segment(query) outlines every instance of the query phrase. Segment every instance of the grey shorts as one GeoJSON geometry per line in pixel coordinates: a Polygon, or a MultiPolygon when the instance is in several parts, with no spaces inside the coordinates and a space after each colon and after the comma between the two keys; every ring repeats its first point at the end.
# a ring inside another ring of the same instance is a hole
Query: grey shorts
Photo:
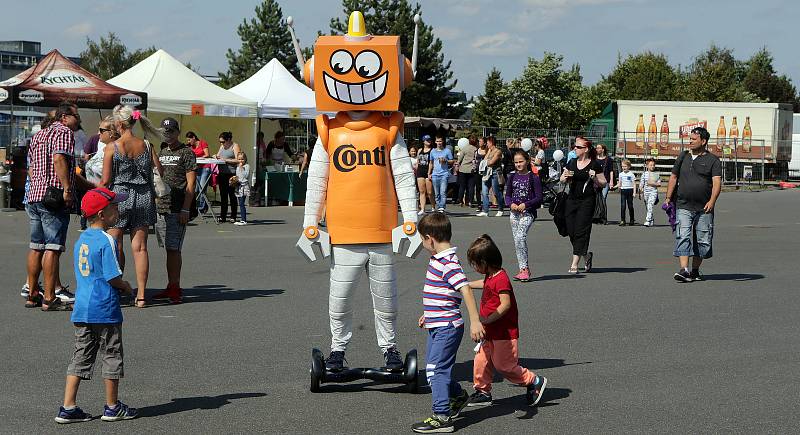
{"type": "Polygon", "coordinates": [[[186,231],[186,226],[179,223],[179,214],[173,213],[159,213],[157,219],[155,230],[159,246],[165,248],[170,251],[181,251],[186,231]]]}
{"type": "Polygon", "coordinates": [[[72,358],[67,370],[67,375],[73,375],[85,380],[91,379],[94,365],[99,351],[101,351],[102,375],[103,379],[119,379],[124,377],[122,331],[122,324],[105,324],[75,323],[76,330],[75,335],[75,345],[72,358]]]}

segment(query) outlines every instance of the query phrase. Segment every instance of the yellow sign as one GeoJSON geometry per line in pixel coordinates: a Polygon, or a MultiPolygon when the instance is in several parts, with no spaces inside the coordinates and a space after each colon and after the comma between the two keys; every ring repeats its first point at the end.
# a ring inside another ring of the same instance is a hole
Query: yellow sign
{"type": "Polygon", "coordinates": [[[290,108],[288,111],[288,117],[292,119],[296,119],[300,118],[300,109],[298,108],[290,108]]]}
{"type": "Polygon", "coordinates": [[[653,156],[658,156],[659,153],[659,149],[657,148],[653,148],[650,150],[650,154],[653,156]]]}
{"type": "Polygon", "coordinates": [[[723,148],[723,154],[726,155],[731,155],[732,153],[732,148],[730,147],[727,147],[723,148]]]}

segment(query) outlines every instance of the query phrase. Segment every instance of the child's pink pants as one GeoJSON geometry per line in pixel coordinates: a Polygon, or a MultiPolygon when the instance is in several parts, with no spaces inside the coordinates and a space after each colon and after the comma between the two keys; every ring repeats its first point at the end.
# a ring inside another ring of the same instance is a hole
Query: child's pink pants
{"type": "Polygon", "coordinates": [[[510,382],[520,385],[530,385],[536,377],[535,373],[519,365],[517,339],[509,340],[484,340],[474,360],[474,389],[486,393],[491,393],[493,372],[495,370],[510,382]]]}

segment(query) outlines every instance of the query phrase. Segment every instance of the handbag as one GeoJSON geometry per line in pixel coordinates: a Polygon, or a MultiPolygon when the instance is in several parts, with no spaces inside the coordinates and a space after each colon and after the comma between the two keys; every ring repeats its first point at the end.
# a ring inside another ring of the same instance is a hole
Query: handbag
{"type": "Polygon", "coordinates": [[[45,208],[52,212],[59,212],[63,211],[66,207],[66,203],[63,196],[64,190],[52,186],[48,186],[43,197],[42,202],[45,208]]]}
{"type": "Polygon", "coordinates": [[[607,221],[607,205],[601,194],[596,195],[595,204],[594,214],[592,219],[593,223],[598,223],[605,224],[607,221]]]}

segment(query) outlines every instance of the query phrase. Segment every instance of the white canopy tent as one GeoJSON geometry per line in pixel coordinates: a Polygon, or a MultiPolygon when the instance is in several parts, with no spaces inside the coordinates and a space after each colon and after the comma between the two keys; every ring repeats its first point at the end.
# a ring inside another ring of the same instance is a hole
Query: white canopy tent
{"type": "Polygon", "coordinates": [[[250,161],[255,161],[256,132],[258,127],[257,108],[255,101],[244,98],[209,82],[161,49],[150,56],[107,82],[132,90],[148,92],[148,101],[147,116],[152,122],[159,123],[166,117],[172,117],[178,120],[183,135],[190,130],[210,144],[209,150],[212,155],[218,151],[218,138],[221,132],[230,131],[250,161]]]}
{"type": "Polygon", "coordinates": [[[148,111],[185,115],[222,116],[227,117],[256,117],[256,105],[254,100],[239,96],[212,83],[195,73],[165,51],[161,49],[126,71],[108,81],[108,83],[124,88],[148,93],[148,111]]]}
{"type": "Polygon", "coordinates": [[[295,78],[278,60],[274,58],[251,77],[229,90],[246,99],[256,101],[258,105],[258,117],[265,118],[314,119],[319,113],[316,108],[314,91],[309,88],[295,78]]]}

